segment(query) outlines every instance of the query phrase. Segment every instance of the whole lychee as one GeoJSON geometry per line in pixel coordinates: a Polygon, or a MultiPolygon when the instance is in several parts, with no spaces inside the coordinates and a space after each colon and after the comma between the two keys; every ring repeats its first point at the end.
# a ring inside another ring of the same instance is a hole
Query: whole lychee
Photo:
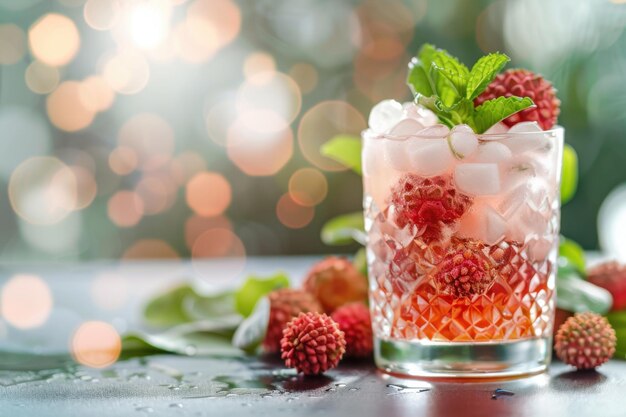
{"type": "Polygon", "coordinates": [[[401,228],[411,224],[417,226],[419,237],[426,243],[441,239],[443,230],[446,225],[450,225],[457,221],[466,211],[471,204],[472,198],[461,193],[455,188],[454,183],[450,175],[425,178],[411,173],[402,177],[393,188],[391,194],[391,202],[394,208],[396,217],[395,221],[401,228]]]}
{"type": "Polygon", "coordinates": [[[491,285],[497,276],[497,270],[489,259],[481,250],[483,245],[478,242],[466,240],[453,245],[443,259],[437,266],[434,274],[434,278],[438,287],[443,294],[451,295],[457,298],[470,298],[475,295],[483,294],[491,285]]]}
{"type": "Polygon", "coordinates": [[[483,93],[475,99],[475,106],[480,105],[486,101],[502,96],[507,97],[513,96],[522,97],[528,97],[533,100],[535,107],[526,109],[520,112],[514,114],[503,120],[503,123],[510,127],[518,123],[526,121],[536,121],[545,131],[551,128],[557,123],[557,118],[560,112],[560,101],[556,96],[556,92],[551,83],[546,80],[541,76],[527,70],[519,69],[512,69],[496,76],[483,93]]]}
{"type": "Polygon", "coordinates": [[[593,369],[608,361],[614,354],[617,341],[615,331],[610,325],[607,319],[595,313],[588,312],[584,313],[578,313],[567,319],[557,332],[555,344],[555,352],[562,361],[581,370],[593,369]]]}
{"type": "Polygon", "coordinates": [[[358,358],[363,358],[371,356],[373,349],[373,337],[371,320],[369,308],[362,303],[352,303],[339,308],[330,316],[339,326],[344,333],[346,341],[346,356],[358,358]]]}
{"type": "Polygon", "coordinates": [[[283,332],[283,337],[281,341],[281,356],[286,366],[306,375],[318,375],[337,366],[345,352],[346,344],[344,334],[339,328],[338,324],[325,314],[311,312],[302,313],[288,323],[283,332]]]}
{"type": "Polygon", "coordinates": [[[283,288],[271,292],[268,296],[270,303],[270,316],[266,335],[263,342],[263,346],[266,351],[271,353],[280,351],[280,341],[283,335],[283,330],[286,324],[301,313],[312,312],[323,312],[322,308],[313,295],[303,290],[287,288],[283,288]]]}
{"type": "Polygon", "coordinates": [[[591,268],[587,271],[588,281],[596,285],[605,289],[611,293],[613,300],[612,311],[618,311],[626,308],[626,266],[615,261],[611,261],[603,263],[591,268]]]}
{"type": "Polygon", "coordinates": [[[337,308],[345,304],[352,302],[365,302],[368,293],[367,280],[349,260],[345,258],[335,257],[328,257],[314,265],[307,275],[303,284],[303,288],[313,294],[322,306],[325,312],[330,314],[337,308]]]}

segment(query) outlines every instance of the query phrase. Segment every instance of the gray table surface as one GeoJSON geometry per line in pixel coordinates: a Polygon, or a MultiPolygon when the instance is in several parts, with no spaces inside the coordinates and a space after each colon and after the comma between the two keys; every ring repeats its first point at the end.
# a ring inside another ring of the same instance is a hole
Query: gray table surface
{"type": "MultiPolygon", "coordinates": [[[[625,416],[626,362],[612,361],[595,372],[576,372],[561,363],[553,363],[548,373],[522,379],[492,382],[460,382],[401,379],[378,372],[370,362],[346,362],[323,377],[303,377],[281,367],[280,362],[272,358],[248,358],[232,359],[159,355],[146,358],[121,361],[104,370],[76,366],[26,371],[0,370],[0,417],[41,416],[139,416],[143,415],[196,416],[322,415],[327,416],[551,416],[625,416]],[[491,398],[497,388],[508,390],[513,394],[491,398]]],[[[30,331],[16,331],[0,321],[6,329],[0,337],[0,348],[43,353],[64,348],[76,322],[98,319],[110,321],[121,331],[138,327],[141,306],[147,297],[175,280],[183,278],[198,279],[198,270],[185,262],[119,264],[7,266],[0,273],[0,285],[16,272],[37,274],[49,283],[56,305],[46,325],[30,331]],[[124,277],[124,301],[115,310],[101,308],[88,296],[94,283],[104,272],[124,277]]],[[[260,274],[285,270],[297,280],[310,264],[311,258],[248,259],[247,269],[260,274]]]]}

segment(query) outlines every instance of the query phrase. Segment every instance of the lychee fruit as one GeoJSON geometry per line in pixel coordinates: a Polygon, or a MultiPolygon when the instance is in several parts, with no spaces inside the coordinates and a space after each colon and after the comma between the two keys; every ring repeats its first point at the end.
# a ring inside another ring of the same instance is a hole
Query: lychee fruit
{"type": "Polygon", "coordinates": [[[283,288],[271,292],[268,296],[270,303],[270,316],[266,335],[263,342],[263,346],[265,351],[272,353],[280,351],[280,341],[283,335],[283,330],[286,324],[301,313],[312,312],[324,312],[321,306],[311,293],[299,289],[283,288]]]}
{"type": "Polygon", "coordinates": [[[364,303],[352,303],[343,306],[334,311],[331,317],[338,324],[340,329],[344,332],[346,343],[346,357],[362,358],[371,357],[373,349],[373,337],[371,320],[369,308],[364,303]]]}
{"type": "Polygon", "coordinates": [[[289,322],[283,331],[283,337],[281,341],[281,356],[286,366],[306,375],[316,375],[321,374],[337,366],[345,352],[346,344],[344,334],[339,328],[338,324],[325,314],[310,312],[301,314],[289,322]]]}
{"type": "Polygon", "coordinates": [[[622,310],[626,308],[626,265],[613,261],[603,263],[591,268],[587,271],[588,281],[596,285],[605,289],[611,293],[613,300],[612,311],[622,310]]]}
{"type": "Polygon", "coordinates": [[[615,331],[610,325],[606,318],[595,313],[588,312],[584,313],[578,313],[567,319],[557,332],[555,344],[555,351],[559,359],[568,364],[574,366],[580,370],[593,369],[608,361],[614,354],[617,341],[615,331]]]}
{"type": "Polygon", "coordinates": [[[560,112],[560,101],[556,96],[556,91],[550,82],[546,80],[541,76],[530,71],[522,69],[511,69],[497,76],[489,85],[484,92],[475,99],[475,105],[478,106],[489,100],[502,96],[507,97],[515,96],[520,97],[528,97],[533,100],[535,107],[526,109],[514,114],[503,120],[503,123],[510,127],[518,123],[528,121],[533,121],[538,123],[542,129],[547,130],[551,128],[556,124],[558,116],[560,112]]]}
{"type": "Polygon", "coordinates": [[[419,230],[419,235],[422,240],[427,243],[441,239],[444,227],[454,223],[464,214],[471,204],[472,198],[459,192],[455,187],[450,175],[425,178],[415,174],[409,173],[401,178],[392,190],[391,201],[395,211],[395,221],[400,228],[409,225],[415,225],[419,230]]]}
{"type": "Polygon", "coordinates": [[[483,244],[474,241],[466,240],[453,245],[444,258],[437,266],[434,274],[434,278],[439,289],[444,294],[451,295],[456,298],[470,298],[476,295],[483,294],[491,285],[497,277],[497,271],[493,264],[489,259],[482,251],[483,244]]]}
{"type": "Polygon", "coordinates": [[[335,257],[328,257],[314,265],[305,278],[303,285],[304,289],[314,295],[321,305],[326,313],[330,314],[337,308],[345,304],[352,302],[365,302],[368,294],[367,280],[349,260],[345,258],[335,257]]]}

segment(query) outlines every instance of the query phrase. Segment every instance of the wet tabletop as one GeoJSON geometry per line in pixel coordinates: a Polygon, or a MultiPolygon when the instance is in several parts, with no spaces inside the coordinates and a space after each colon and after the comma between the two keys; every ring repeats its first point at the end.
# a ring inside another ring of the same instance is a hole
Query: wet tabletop
{"type": "MultiPolygon", "coordinates": [[[[55,302],[50,318],[57,321],[27,332],[19,332],[4,323],[0,335],[0,347],[25,354],[0,359],[0,416],[140,416],[144,415],[191,416],[309,416],[474,416],[626,416],[626,407],[623,403],[626,386],[626,361],[612,361],[597,372],[576,373],[561,363],[553,364],[548,373],[518,380],[470,383],[400,379],[377,372],[371,362],[346,362],[325,376],[305,378],[281,367],[279,362],[271,358],[215,358],[162,355],[120,361],[107,369],[91,369],[68,363],[51,353],[66,344],[68,330],[80,320],[108,320],[120,328],[132,329],[139,325],[139,312],[143,301],[157,290],[177,279],[197,277],[198,270],[188,263],[139,263],[119,266],[114,264],[13,266],[7,267],[1,273],[0,284],[18,272],[38,275],[49,284],[55,302]],[[89,297],[95,286],[102,289],[102,275],[115,279],[117,295],[125,300],[114,308],[89,297]],[[40,360],[33,360],[33,352],[43,352],[40,360]]],[[[248,259],[246,270],[262,273],[284,270],[297,279],[310,266],[311,258],[248,259]]]]}

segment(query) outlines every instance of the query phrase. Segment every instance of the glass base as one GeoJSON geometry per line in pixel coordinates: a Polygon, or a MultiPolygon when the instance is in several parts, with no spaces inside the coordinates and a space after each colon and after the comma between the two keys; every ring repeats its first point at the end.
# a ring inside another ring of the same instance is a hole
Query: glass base
{"type": "Polygon", "coordinates": [[[404,375],[421,377],[466,378],[484,378],[513,377],[539,373],[545,371],[551,360],[552,348],[552,338],[537,338],[506,342],[480,342],[472,343],[446,342],[386,340],[375,338],[375,361],[378,367],[387,372],[404,375]]]}

